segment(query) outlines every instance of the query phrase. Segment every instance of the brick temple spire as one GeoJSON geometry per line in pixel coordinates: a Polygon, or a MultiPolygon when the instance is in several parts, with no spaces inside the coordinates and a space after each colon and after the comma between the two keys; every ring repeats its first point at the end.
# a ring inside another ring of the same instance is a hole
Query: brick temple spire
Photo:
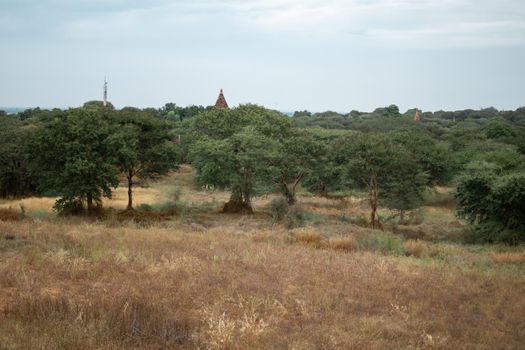
{"type": "Polygon", "coordinates": [[[417,108],[414,116],[414,122],[416,122],[416,123],[420,121],[421,117],[420,119],[420,114],[418,109],[417,108]]]}
{"type": "Polygon", "coordinates": [[[215,106],[216,109],[228,109],[229,107],[227,103],[223,93],[223,89],[221,89],[217,100],[215,106]]]}

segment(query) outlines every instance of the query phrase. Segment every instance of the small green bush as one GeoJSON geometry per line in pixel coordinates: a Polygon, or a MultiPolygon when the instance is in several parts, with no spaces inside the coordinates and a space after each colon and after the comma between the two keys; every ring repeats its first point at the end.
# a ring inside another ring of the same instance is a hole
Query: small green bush
{"type": "Polygon", "coordinates": [[[294,205],[289,207],[288,211],[284,218],[284,222],[286,227],[289,228],[294,228],[303,226],[306,219],[306,216],[304,210],[300,205],[296,204],[294,205]]]}
{"type": "Polygon", "coordinates": [[[341,215],[338,217],[340,221],[354,224],[355,225],[363,227],[367,227],[369,223],[367,218],[363,216],[342,215],[341,215]]]}
{"type": "Polygon", "coordinates": [[[283,220],[287,214],[289,209],[289,205],[284,197],[280,196],[281,197],[274,198],[270,203],[270,209],[272,217],[275,222],[279,222],[283,220]]]}
{"type": "Polygon", "coordinates": [[[146,203],[142,204],[141,204],[136,207],[136,210],[139,211],[151,211],[153,210],[153,206],[149,204],[144,204],[146,203]]]}
{"type": "Polygon", "coordinates": [[[361,249],[366,250],[379,251],[385,254],[405,255],[405,249],[402,240],[394,235],[377,232],[362,236],[359,240],[359,245],[361,249]]]}

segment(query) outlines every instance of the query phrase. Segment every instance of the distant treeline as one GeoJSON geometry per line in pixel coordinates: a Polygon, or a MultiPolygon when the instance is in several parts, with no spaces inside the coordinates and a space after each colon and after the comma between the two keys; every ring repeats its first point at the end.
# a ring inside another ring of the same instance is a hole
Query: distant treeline
{"type": "MultiPolygon", "coordinates": [[[[417,110],[415,109],[409,109],[404,113],[400,113],[399,108],[395,105],[378,108],[371,113],[354,110],[346,114],[329,111],[318,113],[312,113],[308,111],[296,111],[293,115],[294,125],[300,127],[308,127],[317,126],[329,129],[381,130],[387,130],[393,127],[390,118],[399,118],[408,122],[413,120],[417,110]]],[[[439,125],[449,126],[452,122],[469,121],[483,123],[492,118],[501,118],[510,123],[525,127],[525,107],[521,107],[514,111],[499,111],[493,107],[477,110],[470,109],[455,111],[419,112],[420,119],[429,122],[435,122],[439,125]]],[[[400,124],[399,119],[395,124],[400,124]]]]}

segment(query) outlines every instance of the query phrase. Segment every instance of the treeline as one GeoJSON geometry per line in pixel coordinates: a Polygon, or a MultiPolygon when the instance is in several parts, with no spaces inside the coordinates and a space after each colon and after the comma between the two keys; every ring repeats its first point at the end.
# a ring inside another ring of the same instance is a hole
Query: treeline
{"type": "MultiPolygon", "coordinates": [[[[396,105],[390,105],[390,106],[378,108],[371,113],[354,110],[346,114],[329,111],[317,113],[313,113],[308,111],[296,111],[293,115],[293,120],[294,126],[301,127],[320,127],[328,129],[342,129],[368,131],[387,131],[394,128],[402,127],[412,122],[416,113],[416,109],[409,109],[405,113],[401,113],[396,105]]],[[[425,122],[426,127],[438,130],[451,127],[457,124],[465,123],[481,125],[495,118],[500,118],[511,124],[518,126],[525,127],[525,107],[521,107],[514,111],[499,111],[493,107],[477,110],[469,109],[465,110],[453,111],[419,112],[420,119],[425,122]]]]}
{"type": "Polygon", "coordinates": [[[230,198],[222,211],[252,213],[252,197],[277,191],[281,193],[284,207],[294,207],[298,188],[322,195],[357,193],[366,198],[370,208],[369,222],[372,227],[382,227],[377,212],[379,207],[391,208],[403,220],[405,213],[422,205],[424,193],[439,185],[457,186],[458,214],[476,226],[480,237],[488,241],[503,240],[514,243],[525,239],[525,133],[521,124],[523,108],[511,113],[491,109],[449,118],[421,113],[419,122],[414,121],[415,110],[401,115],[396,105],[378,109],[371,115],[353,111],[343,118],[351,122],[343,127],[326,127],[317,123],[302,125],[302,120],[340,118],[332,112],[315,115],[300,111],[292,117],[255,105],[245,105],[232,109],[217,109],[194,106],[182,108],[170,103],[160,109],[138,109],[129,107],[118,110],[95,101],[86,103],[83,108],[64,110],[31,110],[12,116],[1,116],[0,163],[0,190],[3,197],[37,194],[58,196],[56,207],[61,212],[95,211],[118,184],[119,178],[124,179],[129,189],[129,210],[133,205],[132,195],[135,182],[161,175],[176,168],[179,162],[191,163],[197,171],[197,181],[202,185],[230,190],[230,198]],[[472,115],[485,115],[477,119],[472,115]]]}

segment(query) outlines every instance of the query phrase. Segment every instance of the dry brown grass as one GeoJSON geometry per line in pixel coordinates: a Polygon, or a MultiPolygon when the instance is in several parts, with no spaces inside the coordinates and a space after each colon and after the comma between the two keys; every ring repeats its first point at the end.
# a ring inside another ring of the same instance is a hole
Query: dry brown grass
{"type": "Polygon", "coordinates": [[[353,251],[357,250],[358,246],[358,244],[356,240],[351,236],[348,236],[344,237],[337,237],[333,238],[328,241],[328,246],[333,249],[336,250],[349,251],[353,251]]]}
{"type": "Polygon", "coordinates": [[[16,208],[20,208],[21,204],[29,212],[40,212],[42,211],[51,212],[56,199],[54,198],[46,198],[34,197],[32,198],[26,198],[18,200],[11,201],[5,202],[7,203],[0,204],[0,209],[16,208]]]}
{"type": "Polygon", "coordinates": [[[404,246],[405,250],[407,256],[421,257],[426,253],[427,249],[427,244],[424,242],[420,240],[409,240],[404,242],[404,246]]]}
{"type": "Polygon", "coordinates": [[[0,209],[0,221],[17,221],[21,220],[21,213],[11,208],[6,208],[8,209],[0,209]]]}
{"type": "MultiPolygon", "coordinates": [[[[354,207],[355,203],[309,197],[299,199],[306,210],[331,217],[321,225],[291,230],[273,224],[268,215],[259,211],[254,216],[226,215],[204,210],[179,215],[144,226],[132,221],[109,223],[76,218],[56,218],[45,220],[0,221],[0,349],[403,349],[522,349],[525,342],[525,272],[523,264],[492,263],[486,246],[470,251],[468,247],[443,243],[426,245],[425,259],[412,259],[398,254],[390,255],[372,246],[394,237],[402,248],[401,238],[359,227],[337,220],[336,215],[364,209],[354,207]]],[[[184,167],[179,172],[139,194],[146,204],[158,204],[168,191],[181,184],[181,200],[188,206],[202,201],[227,200],[229,194],[219,191],[208,193],[192,186],[192,168],[184,167]]],[[[54,201],[29,200],[26,211],[50,209],[54,201]]],[[[254,200],[255,208],[265,208],[271,196],[254,200]]],[[[113,203],[119,208],[125,203],[119,192],[113,203]]],[[[2,202],[3,207],[18,208],[18,203],[2,202]]],[[[512,252],[513,257],[521,254],[519,248],[512,252]]]]}
{"type": "Polygon", "coordinates": [[[492,261],[502,264],[514,264],[525,263],[525,252],[504,252],[500,253],[490,253],[489,255],[492,261]]]}
{"type": "MultiPolygon", "coordinates": [[[[280,234],[269,230],[263,235],[273,243],[261,245],[240,231],[219,229],[197,232],[190,228],[158,227],[143,229],[131,225],[109,228],[102,224],[62,218],[55,222],[0,222],[0,231],[12,233],[14,239],[0,241],[0,252],[0,348],[17,349],[125,349],[129,348],[152,349],[166,348],[189,349],[266,349],[271,348],[322,349],[375,348],[500,348],[519,349],[524,343],[525,303],[521,296],[525,290],[525,276],[521,275],[495,275],[476,270],[428,267],[404,263],[406,258],[385,256],[368,252],[345,254],[333,249],[310,249],[322,239],[315,230],[298,230],[294,235],[302,237],[305,244],[289,244],[268,238],[280,234]]],[[[243,228],[258,224],[257,218],[242,220],[243,228]]],[[[352,245],[339,243],[339,247],[352,245]]]]}
{"type": "Polygon", "coordinates": [[[298,242],[306,244],[310,244],[318,246],[321,242],[323,239],[322,235],[320,233],[308,228],[303,228],[301,229],[297,229],[293,231],[293,236],[298,242]]]}

